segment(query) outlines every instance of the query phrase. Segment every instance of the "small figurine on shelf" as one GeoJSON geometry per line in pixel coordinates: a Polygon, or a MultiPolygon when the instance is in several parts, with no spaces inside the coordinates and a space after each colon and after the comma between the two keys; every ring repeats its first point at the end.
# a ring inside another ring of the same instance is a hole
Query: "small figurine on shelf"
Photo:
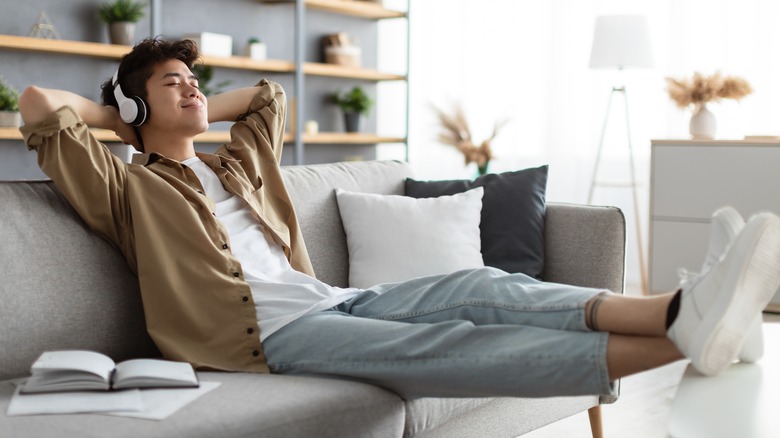
{"type": "Polygon", "coordinates": [[[262,42],[259,38],[255,37],[250,37],[245,48],[245,55],[251,59],[261,61],[267,59],[267,49],[266,44],[262,42]]]}
{"type": "Polygon", "coordinates": [[[101,4],[99,11],[99,19],[109,25],[110,42],[113,44],[132,45],[134,41],[135,25],[144,15],[144,9],[147,3],[130,0],[114,0],[113,2],[101,4]]]}
{"type": "Polygon", "coordinates": [[[360,86],[355,86],[350,91],[343,95],[338,92],[331,94],[331,101],[340,107],[344,115],[346,132],[358,132],[360,119],[361,114],[367,114],[374,103],[360,86]]]}
{"type": "Polygon", "coordinates": [[[32,26],[28,36],[32,37],[50,39],[61,39],[61,36],[45,11],[41,11],[39,15],[38,22],[32,26]]]}

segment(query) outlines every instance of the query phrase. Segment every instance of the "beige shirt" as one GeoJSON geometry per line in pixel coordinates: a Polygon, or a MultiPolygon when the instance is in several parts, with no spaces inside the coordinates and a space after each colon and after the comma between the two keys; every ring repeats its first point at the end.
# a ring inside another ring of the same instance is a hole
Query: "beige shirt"
{"type": "MultiPolygon", "coordinates": [[[[148,332],[167,359],[187,361],[199,368],[239,371],[269,372],[261,344],[252,293],[243,276],[242,266],[232,252],[227,229],[215,218],[215,203],[205,196],[199,180],[192,169],[156,153],[137,155],[133,164],[125,164],[94,137],[79,116],[70,107],[65,106],[40,123],[21,128],[28,146],[37,151],[40,167],[54,182],[78,213],[93,230],[114,244],[126,257],[130,268],[138,275],[148,332]]],[[[314,274],[291,201],[285,188],[279,165],[282,149],[287,99],[281,85],[264,80],[259,83],[246,118],[235,123],[231,129],[231,141],[218,149],[215,154],[198,154],[199,158],[215,171],[226,190],[245,199],[274,242],[280,245],[293,268],[310,275],[314,274]]]]}

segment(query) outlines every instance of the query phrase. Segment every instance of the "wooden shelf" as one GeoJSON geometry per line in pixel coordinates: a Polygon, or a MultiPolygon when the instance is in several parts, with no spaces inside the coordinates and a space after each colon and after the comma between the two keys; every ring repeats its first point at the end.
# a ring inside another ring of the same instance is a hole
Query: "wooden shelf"
{"type": "MultiPolygon", "coordinates": [[[[379,136],[374,134],[360,133],[327,133],[323,132],[315,135],[310,135],[304,134],[303,141],[308,144],[354,144],[403,143],[407,140],[402,137],[393,137],[379,136]]],[[[196,137],[195,141],[199,143],[224,143],[230,141],[230,135],[228,131],[208,131],[196,137]]],[[[115,135],[113,131],[101,129],[92,129],[93,134],[97,140],[104,142],[120,142],[121,140],[115,135]]],[[[23,140],[22,135],[18,128],[0,128],[0,140],[23,140]]],[[[285,135],[284,143],[292,143],[294,140],[294,135],[290,133],[285,135]]]]}
{"type": "MultiPolygon", "coordinates": [[[[8,35],[0,35],[0,48],[25,51],[75,55],[118,60],[133,48],[129,46],[77,41],[56,40],[8,35]]],[[[295,71],[295,67],[292,62],[277,60],[256,61],[246,57],[239,56],[225,57],[202,56],[204,64],[219,67],[238,69],[287,73],[295,71]]]]}
{"type": "Polygon", "coordinates": [[[0,48],[27,51],[53,53],[85,56],[92,57],[114,59],[120,59],[123,55],[131,50],[130,46],[97,43],[91,42],[72,41],[48,39],[8,35],[0,35],[0,48]]]}
{"type": "Polygon", "coordinates": [[[379,81],[406,80],[406,76],[394,74],[384,73],[374,70],[362,68],[344,66],[335,64],[317,63],[304,63],[303,70],[305,74],[311,75],[333,77],[379,81]]]}
{"type": "Polygon", "coordinates": [[[23,138],[18,128],[14,128],[0,127],[0,140],[22,140],[23,138]]]}
{"type": "MultiPolygon", "coordinates": [[[[407,16],[406,12],[384,8],[381,4],[369,1],[347,0],[305,0],[305,3],[308,8],[363,18],[370,19],[402,18],[407,16]]],[[[263,0],[267,3],[292,3],[292,0],[263,0]]]]}
{"type": "Polygon", "coordinates": [[[295,71],[295,66],[292,62],[280,60],[264,60],[262,61],[254,60],[248,57],[239,56],[225,57],[202,56],[203,63],[210,66],[236,69],[286,73],[291,73],[295,71]]]}
{"type": "MultiPolygon", "coordinates": [[[[7,35],[0,35],[0,48],[16,50],[74,55],[118,60],[131,50],[130,46],[117,45],[88,42],[55,40],[7,35]]],[[[314,63],[305,63],[303,68],[305,74],[321,76],[379,81],[394,80],[406,80],[406,76],[394,74],[385,73],[370,69],[349,67],[334,64],[314,63]]],[[[224,57],[202,56],[204,64],[216,67],[272,72],[291,73],[295,71],[295,64],[289,61],[277,60],[271,60],[257,61],[247,57],[240,56],[224,57]]]]}
{"type": "Polygon", "coordinates": [[[309,144],[353,144],[357,145],[362,144],[391,143],[405,143],[406,139],[402,137],[391,137],[379,136],[374,134],[360,133],[337,133],[323,132],[315,135],[304,134],[303,139],[304,143],[309,144]]]}
{"type": "MultiPolygon", "coordinates": [[[[228,131],[218,131],[208,131],[197,136],[195,141],[201,143],[223,143],[229,141],[230,136],[228,131]]],[[[92,132],[96,139],[102,142],[122,142],[117,135],[111,130],[99,129],[91,129],[92,132]]],[[[18,128],[0,128],[0,140],[23,140],[23,137],[18,128]]]]}

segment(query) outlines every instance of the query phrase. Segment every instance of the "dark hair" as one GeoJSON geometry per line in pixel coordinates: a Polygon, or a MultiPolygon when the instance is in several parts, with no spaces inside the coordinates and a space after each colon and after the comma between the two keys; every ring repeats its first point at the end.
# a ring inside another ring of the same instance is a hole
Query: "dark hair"
{"type": "MultiPolygon", "coordinates": [[[[148,38],[135,45],[131,52],[122,57],[119,67],[119,81],[126,96],[138,96],[145,100],[147,96],[146,83],[153,73],[154,66],[162,62],[172,59],[177,59],[183,62],[191,69],[200,56],[196,43],[190,40],[184,40],[171,42],[153,38],[148,38]]],[[[113,90],[112,77],[102,84],[102,100],[104,105],[118,106],[113,90]]]]}
{"type": "MultiPolygon", "coordinates": [[[[197,44],[190,40],[167,41],[156,38],[147,38],[134,46],[130,53],[123,56],[118,67],[118,78],[123,91],[126,96],[138,96],[146,101],[147,97],[146,83],[153,73],[153,68],[158,64],[171,59],[179,59],[191,69],[200,56],[197,44]]],[[[114,95],[113,75],[101,85],[101,97],[103,104],[118,107],[117,101],[114,95]]],[[[141,142],[141,149],[143,152],[143,144],[138,128],[136,134],[141,142]]],[[[147,112],[152,112],[147,104],[147,112]]]]}

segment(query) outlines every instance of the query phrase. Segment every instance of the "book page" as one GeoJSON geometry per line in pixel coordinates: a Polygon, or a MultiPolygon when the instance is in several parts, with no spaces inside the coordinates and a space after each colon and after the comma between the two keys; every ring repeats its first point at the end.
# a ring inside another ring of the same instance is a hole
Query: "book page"
{"type": "Polygon", "coordinates": [[[41,372],[67,370],[72,370],[84,372],[99,376],[108,382],[115,365],[114,361],[109,357],[97,352],[80,350],[72,350],[68,351],[58,351],[44,352],[34,363],[31,369],[33,374],[37,374],[41,372]]]}
{"type": "Polygon", "coordinates": [[[153,359],[135,359],[122,362],[116,366],[116,371],[113,377],[113,387],[117,389],[132,387],[160,387],[183,386],[189,387],[198,386],[197,377],[190,363],[153,359]]]}
{"type": "Polygon", "coordinates": [[[76,390],[108,390],[114,366],[114,361],[102,354],[90,351],[74,350],[45,352],[34,362],[31,368],[32,375],[23,387],[22,392],[27,393],[33,393],[76,390]]]}
{"type": "Polygon", "coordinates": [[[64,414],[114,411],[129,412],[138,412],[144,408],[140,390],[136,390],[104,392],[71,392],[36,394],[20,394],[21,385],[16,391],[12,398],[7,411],[8,416],[44,414],[64,414]]]}

